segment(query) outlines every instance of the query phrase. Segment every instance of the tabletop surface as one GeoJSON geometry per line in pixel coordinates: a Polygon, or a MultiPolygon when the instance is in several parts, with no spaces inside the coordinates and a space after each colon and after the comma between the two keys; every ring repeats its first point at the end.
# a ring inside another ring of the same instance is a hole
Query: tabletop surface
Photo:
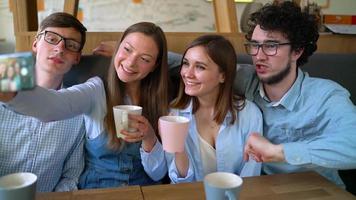
{"type": "MultiPolygon", "coordinates": [[[[304,173],[285,174],[262,176],[243,178],[243,184],[240,196],[240,200],[255,200],[259,199],[268,200],[280,200],[284,199],[293,200],[300,200],[311,199],[316,200],[320,199],[331,200],[331,199],[340,200],[356,199],[353,195],[338,187],[315,172],[308,172],[304,173]]],[[[67,192],[38,193],[36,199],[37,200],[82,200],[86,199],[93,200],[109,200],[118,199],[123,200],[128,199],[133,200],[137,199],[152,200],[168,199],[172,200],[179,199],[204,199],[204,188],[202,182],[198,182],[194,183],[170,184],[163,185],[143,186],[132,186],[126,187],[105,189],[83,190],[67,192]]]]}

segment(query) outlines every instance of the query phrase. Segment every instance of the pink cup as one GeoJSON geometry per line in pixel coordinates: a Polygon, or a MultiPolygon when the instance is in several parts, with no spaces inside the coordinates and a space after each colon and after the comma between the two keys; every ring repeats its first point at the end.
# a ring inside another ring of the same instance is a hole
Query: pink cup
{"type": "Polygon", "coordinates": [[[187,136],[188,132],[189,124],[190,120],[188,118],[180,116],[163,116],[159,118],[159,131],[161,136],[163,148],[166,151],[172,153],[179,152],[183,152],[184,150],[185,140],[187,136]]]}

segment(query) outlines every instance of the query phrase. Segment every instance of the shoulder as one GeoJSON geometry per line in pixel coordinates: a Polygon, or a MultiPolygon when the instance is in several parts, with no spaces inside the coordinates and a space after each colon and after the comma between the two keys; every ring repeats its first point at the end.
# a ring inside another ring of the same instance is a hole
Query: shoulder
{"type": "Polygon", "coordinates": [[[242,110],[241,110],[237,112],[237,120],[234,122],[244,126],[248,126],[248,124],[262,124],[262,114],[258,106],[254,103],[248,100],[245,100],[245,104],[242,110]]]}
{"type": "Polygon", "coordinates": [[[255,103],[251,101],[246,99],[245,101],[245,105],[244,108],[238,113],[241,113],[241,115],[259,116],[261,116],[261,112],[259,108],[255,103]]]}
{"type": "Polygon", "coordinates": [[[319,99],[324,99],[343,96],[349,98],[350,94],[346,89],[339,84],[331,80],[325,79],[306,76],[305,77],[302,83],[301,94],[310,98],[314,99],[318,98],[319,99]]]}

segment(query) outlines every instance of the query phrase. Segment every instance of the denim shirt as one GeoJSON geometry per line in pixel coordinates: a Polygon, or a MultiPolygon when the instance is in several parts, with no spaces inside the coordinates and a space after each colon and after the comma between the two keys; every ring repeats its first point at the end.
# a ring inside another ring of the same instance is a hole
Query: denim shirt
{"type": "Polygon", "coordinates": [[[145,172],[141,163],[141,159],[139,149],[141,142],[131,143],[125,143],[123,149],[118,152],[107,148],[107,133],[103,133],[93,139],[87,139],[85,144],[86,154],[86,168],[80,178],[79,187],[80,189],[117,187],[131,185],[148,185],[156,183],[151,180],[145,172]]]}
{"type": "Polygon", "coordinates": [[[33,116],[44,121],[50,121],[63,119],[83,113],[84,117],[86,132],[86,142],[85,146],[86,152],[86,164],[84,172],[80,179],[80,188],[114,187],[124,185],[142,185],[154,183],[145,173],[141,163],[139,151],[140,143],[134,143],[128,144],[120,151],[113,151],[107,147],[107,135],[104,124],[104,120],[107,112],[106,107],[106,98],[104,86],[102,81],[99,77],[95,77],[82,84],[76,85],[69,88],[57,91],[49,90],[37,87],[32,91],[22,91],[7,105],[18,112],[33,116]],[[43,105],[46,105],[46,109],[42,109],[43,105]]]}
{"type": "MultiPolygon", "coordinates": [[[[249,135],[253,132],[258,132],[262,135],[262,114],[254,103],[247,101],[244,109],[238,112],[237,119],[234,124],[230,124],[231,118],[232,118],[231,113],[228,113],[221,126],[216,141],[216,153],[217,171],[229,172],[237,174],[243,177],[260,175],[261,164],[251,160],[247,162],[243,160],[243,154],[245,143],[249,135]]],[[[186,109],[180,110],[173,110],[172,114],[186,117],[190,119],[189,132],[186,140],[185,147],[189,161],[189,169],[186,177],[180,177],[174,161],[174,154],[168,153],[164,153],[161,143],[157,141],[151,152],[147,153],[141,148],[142,161],[146,171],[152,179],[160,180],[168,170],[170,178],[173,183],[198,181],[202,181],[204,177],[202,162],[200,152],[200,144],[196,124],[195,117],[192,111],[192,105],[190,104],[186,109]]]]}
{"type": "Polygon", "coordinates": [[[288,173],[313,170],[324,176],[338,185],[344,186],[337,172],[338,169],[345,169],[356,168],[356,108],[351,101],[349,92],[338,84],[332,81],[323,79],[310,77],[299,69],[296,81],[279,102],[271,102],[263,93],[256,74],[252,77],[239,73],[237,75],[252,78],[248,81],[244,80],[247,84],[246,97],[254,101],[262,110],[264,122],[264,136],[274,144],[282,144],[286,162],[284,163],[264,163],[263,169],[267,174],[282,173],[288,173]]]}

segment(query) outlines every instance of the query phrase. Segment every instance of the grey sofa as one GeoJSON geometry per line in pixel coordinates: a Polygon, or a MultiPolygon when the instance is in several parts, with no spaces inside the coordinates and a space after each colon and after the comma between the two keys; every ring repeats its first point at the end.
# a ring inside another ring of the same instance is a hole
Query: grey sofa
{"type": "MultiPolygon", "coordinates": [[[[311,56],[308,63],[301,67],[304,71],[308,72],[311,76],[329,79],[336,81],[344,87],[350,92],[352,102],[356,105],[356,54],[326,54],[318,53],[311,56]]],[[[107,69],[111,61],[111,58],[91,55],[83,55],[79,65],[73,67],[64,77],[64,81],[65,87],[84,82],[89,78],[93,76],[98,76],[106,80],[107,69]]],[[[168,57],[170,76],[175,83],[179,78],[179,70],[181,55],[175,53],[169,52],[168,57]]],[[[238,55],[238,64],[252,64],[251,57],[245,54],[238,55]]]]}
{"type": "MultiPolygon", "coordinates": [[[[309,61],[306,65],[302,66],[302,70],[308,72],[311,76],[329,79],[336,81],[350,91],[352,103],[356,104],[356,54],[325,54],[317,53],[310,57],[309,61]]],[[[94,76],[98,76],[105,80],[106,78],[107,70],[111,62],[111,58],[99,56],[88,55],[83,57],[78,65],[73,67],[64,77],[64,85],[69,86],[84,82],[89,78],[94,76]]],[[[173,83],[177,83],[180,77],[179,72],[180,69],[181,55],[169,52],[168,57],[170,77],[173,83]]],[[[356,195],[356,170],[340,170],[339,173],[345,183],[347,190],[355,195],[356,195]]],[[[238,63],[244,65],[241,65],[240,69],[247,68],[252,68],[252,61],[250,56],[246,55],[238,55],[238,63]]],[[[171,89],[175,95],[178,84],[171,84],[174,86],[171,89]]]]}

